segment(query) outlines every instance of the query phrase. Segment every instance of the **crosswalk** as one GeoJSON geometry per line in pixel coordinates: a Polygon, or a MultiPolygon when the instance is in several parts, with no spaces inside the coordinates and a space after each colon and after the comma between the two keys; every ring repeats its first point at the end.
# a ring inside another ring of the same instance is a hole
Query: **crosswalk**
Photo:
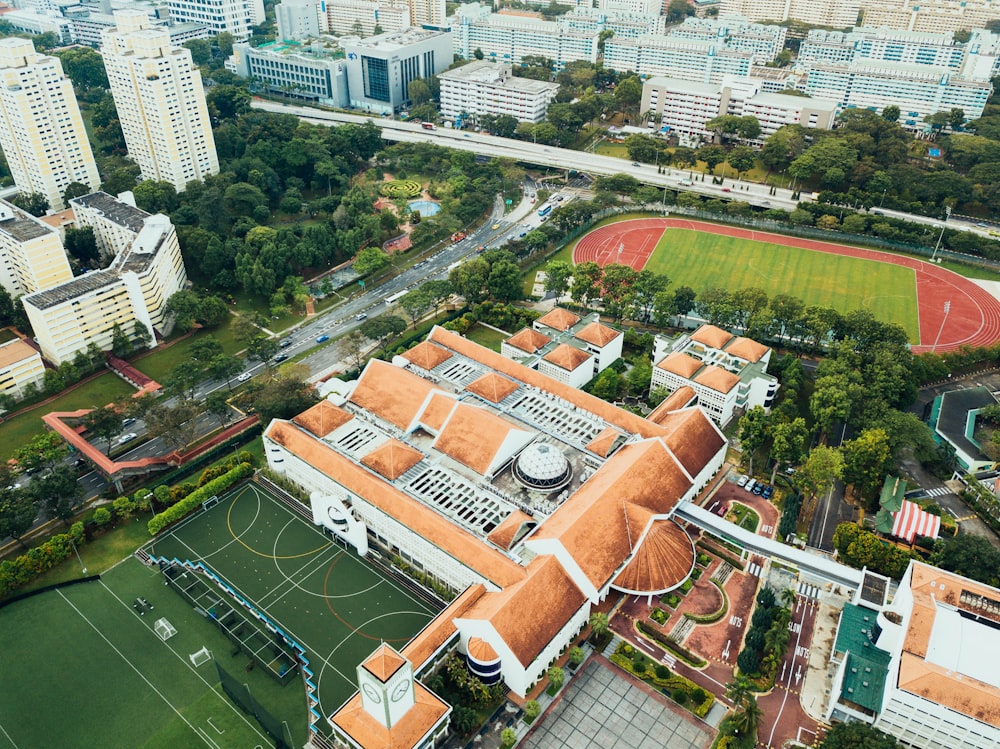
{"type": "Polygon", "coordinates": [[[804,598],[813,599],[818,599],[818,597],[820,590],[817,586],[811,584],[800,582],[798,585],[798,594],[804,598]]]}
{"type": "Polygon", "coordinates": [[[952,490],[945,486],[931,489],[925,490],[924,494],[929,497],[936,497],[954,493],[952,491],[952,490]]]}
{"type": "Polygon", "coordinates": [[[760,577],[762,573],[763,569],[758,563],[750,562],[747,567],[747,572],[751,575],[756,577],[760,577]]]}

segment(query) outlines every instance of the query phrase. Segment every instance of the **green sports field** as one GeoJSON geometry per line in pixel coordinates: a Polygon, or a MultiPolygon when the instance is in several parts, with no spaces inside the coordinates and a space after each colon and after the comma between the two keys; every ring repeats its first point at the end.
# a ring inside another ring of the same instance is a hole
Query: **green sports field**
{"type": "Polygon", "coordinates": [[[806,305],[829,306],[841,312],[862,308],[870,310],[878,319],[899,324],[906,330],[912,342],[919,342],[915,276],[913,270],[894,265],[698,231],[671,228],[664,232],[645,268],[669,276],[672,287],[686,285],[698,291],[715,286],[733,290],[746,287],[759,287],[770,295],[787,294],[801,298],[806,305]]]}

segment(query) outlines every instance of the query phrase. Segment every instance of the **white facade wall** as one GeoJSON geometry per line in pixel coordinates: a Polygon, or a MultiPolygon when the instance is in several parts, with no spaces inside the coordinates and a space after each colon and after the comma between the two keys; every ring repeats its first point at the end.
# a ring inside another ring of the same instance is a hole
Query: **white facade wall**
{"type": "Polygon", "coordinates": [[[348,34],[359,34],[365,37],[375,35],[377,26],[384,32],[398,31],[411,26],[411,10],[409,4],[403,0],[326,0],[321,4],[320,17],[321,32],[341,35],[348,34]]]}
{"type": "Polygon", "coordinates": [[[25,388],[30,384],[35,384],[40,389],[44,381],[45,367],[40,354],[35,351],[18,339],[0,345],[0,359],[7,362],[0,365],[0,393],[18,398],[23,397],[25,388]],[[17,347],[31,350],[26,356],[12,361],[5,361],[10,358],[4,349],[17,347]]]}
{"type": "Polygon", "coordinates": [[[278,40],[297,40],[315,38],[319,33],[319,4],[317,0],[285,0],[275,6],[275,12],[278,35],[278,40]]]}
{"type": "Polygon", "coordinates": [[[722,87],[712,84],[695,83],[671,78],[655,77],[646,80],[643,89],[640,112],[655,112],[662,126],[669,126],[673,132],[692,138],[710,139],[713,134],[705,128],[705,123],[720,115],[722,104],[722,87]]]}
{"type": "Polygon", "coordinates": [[[597,7],[601,10],[610,13],[622,13],[647,16],[657,16],[661,15],[663,5],[661,0],[598,0],[597,7]]]}
{"type": "Polygon", "coordinates": [[[662,37],[646,36],[636,40],[617,40],[613,37],[605,42],[604,66],[619,71],[634,71],[643,76],[661,76],[706,83],[720,83],[725,77],[744,78],[749,76],[754,54],[727,49],[708,43],[662,37]]]}
{"type": "Polygon", "coordinates": [[[13,298],[62,283],[72,278],[72,272],[58,232],[15,206],[0,200],[0,283],[13,298]]]}
{"type": "Polygon", "coordinates": [[[561,69],[569,62],[578,61],[597,62],[599,31],[582,32],[568,29],[556,22],[524,17],[491,14],[488,10],[463,5],[452,26],[454,54],[466,59],[473,58],[477,49],[482,51],[486,60],[519,65],[524,57],[535,55],[553,59],[556,69],[561,69]]]}
{"type": "Polygon", "coordinates": [[[719,9],[719,16],[740,15],[752,21],[774,21],[797,20],[811,25],[838,28],[854,26],[857,21],[862,0],[722,0],[719,9]]]}
{"type": "Polygon", "coordinates": [[[733,50],[749,52],[753,55],[754,62],[762,64],[773,61],[784,47],[787,31],[784,26],[757,24],[737,15],[723,18],[703,18],[689,17],[681,24],[670,29],[667,35],[673,38],[716,44],[733,50]]]}
{"type": "Polygon", "coordinates": [[[543,359],[539,360],[537,369],[539,372],[578,389],[587,384],[595,376],[595,360],[592,356],[571,372],[543,359]]]}
{"type": "Polygon", "coordinates": [[[558,84],[513,77],[511,65],[483,63],[474,63],[440,74],[440,106],[442,115],[447,118],[454,119],[465,113],[476,115],[488,114],[513,116],[519,121],[537,123],[544,119],[549,105],[555,98],[558,88],[558,84]]]}
{"type": "Polygon", "coordinates": [[[738,115],[743,116],[754,116],[760,124],[762,130],[757,142],[762,142],[780,128],[786,125],[799,124],[808,129],[832,129],[834,125],[838,106],[836,102],[778,94],[758,94],[737,102],[738,115]]]}
{"type": "Polygon", "coordinates": [[[212,30],[213,34],[224,32],[232,33],[235,41],[246,41],[252,34],[253,26],[264,23],[266,19],[263,0],[168,0],[170,16],[175,22],[201,24],[212,30]]]}
{"type": "Polygon", "coordinates": [[[265,84],[273,90],[302,98],[315,100],[341,107],[348,106],[346,61],[340,59],[318,58],[301,54],[289,53],[284,45],[264,45],[260,47],[253,47],[245,43],[233,44],[233,53],[226,63],[227,69],[244,78],[252,76],[255,81],[265,84]]]}
{"type": "Polygon", "coordinates": [[[689,386],[696,392],[698,399],[698,404],[709,416],[716,423],[725,425],[732,417],[736,406],[738,385],[728,393],[724,394],[676,374],[654,366],[651,381],[651,388],[665,388],[672,392],[682,386],[689,386]]]}
{"type": "Polygon", "coordinates": [[[890,681],[887,685],[883,706],[874,723],[875,727],[898,738],[904,745],[924,749],[935,749],[942,746],[951,749],[979,749],[990,746],[1000,746],[1000,728],[987,724],[895,687],[890,681]]]}
{"type": "Polygon", "coordinates": [[[446,0],[408,0],[410,7],[412,25],[419,27],[442,29],[448,27],[446,12],[446,0]]]}
{"type": "Polygon", "coordinates": [[[967,30],[985,28],[989,21],[1000,18],[1000,11],[992,0],[923,0],[919,3],[901,3],[897,0],[860,0],[860,8],[865,26],[932,32],[967,30]]]}

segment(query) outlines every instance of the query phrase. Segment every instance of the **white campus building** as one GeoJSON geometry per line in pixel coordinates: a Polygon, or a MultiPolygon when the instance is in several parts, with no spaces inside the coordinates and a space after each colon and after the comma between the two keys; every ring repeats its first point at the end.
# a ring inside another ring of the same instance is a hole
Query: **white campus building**
{"type": "Polygon", "coordinates": [[[831,658],[833,681],[825,719],[866,722],[897,738],[902,745],[916,749],[977,749],[1000,746],[1000,675],[993,656],[1000,648],[1000,592],[997,588],[912,560],[889,603],[888,581],[868,573],[853,602],[843,608],[831,658]]]}
{"type": "Polygon", "coordinates": [[[442,117],[454,120],[460,117],[463,113],[471,115],[511,115],[519,121],[537,123],[544,119],[549,105],[555,98],[559,84],[514,76],[511,64],[477,60],[439,75],[440,85],[440,106],[442,117]]]}
{"type": "Polygon", "coordinates": [[[784,125],[797,124],[810,129],[831,129],[834,125],[838,106],[836,102],[821,99],[763,92],[760,83],[752,79],[728,79],[721,84],[693,82],[674,78],[654,77],[644,81],[640,112],[655,112],[659,126],[688,139],[710,140],[714,135],[706,126],[707,122],[721,115],[755,116],[761,126],[760,143],[784,125]]]}
{"type": "Polygon", "coordinates": [[[171,19],[178,23],[194,23],[208,27],[213,34],[225,32],[232,34],[235,41],[245,41],[251,36],[254,26],[264,23],[266,19],[263,0],[167,0],[171,19]]]}
{"type": "Polygon", "coordinates": [[[320,30],[325,33],[341,35],[358,35],[362,37],[368,37],[387,32],[401,31],[411,26],[411,12],[409,3],[404,0],[325,0],[320,7],[320,30]]]}
{"type": "Polygon", "coordinates": [[[315,0],[284,0],[275,6],[275,13],[278,37],[277,41],[290,41],[316,38],[320,32],[319,3],[315,0]]]}
{"type": "Polygon", "coordinates": [[[25,395],[25,388],[32,384],[41,389],[44,382],[45,367],[43,360],[37,350],[21,339],[16,338],[0,344],[0,394],[7,395],[20,399],[25,395]]]}
{"type": "Polygon", "coordinates": [[[116,199],[102,191],[71,200],[77,227],[91,226],[103,254],[114,255],[107,269],[89,272],[53,287],[27,295],[22,300],[44,357],[57,366],[94,344],[103,350],[111,349],[115,326],[131,338],[139,327],[150,342],[157,333],[167,334],[171,323],[166,310],[167,299],[185,286],[187,279],[175,230],[168,217],[161,214],[151,215],[135,207],[128,192],[116,199]]]}
{"type": "Polygon", "coordinates": [[[17,207],[5,201],[0,201],[0,283],[12,298],[49,288],[73,279],[72,272],[58,232],[48,225],[17,207]]]}
{"type": "Polygon", "coordinates": [[[758,22],[767,21],[776,22],[795,20],[811,25],[835,28],[846,28],[854,25],[857,21],[862,0],[721,0],[719,16],[739,15],[758,22]]]}
{"type": "Polygon", "coordinates": [[[740,16],[728,16],[717,18],[706,18],[688,17],[680,24],[669,29],[667,33],[672,38],[706,42],[722,46],[733,50],[752,53],[754,63],[764,64],[773,61],[784,47],[787,31],[785,27],[773,24],[763,24],[750,21],[740,16]]]}
{"type": "Polygon", "coordinates": [[[59,58],[36,53],[30,40],[10,37],[0,41],[0,144],[15,184],[22,192],[43,194],[48,200],[51,208],[58,209],[64,207],[63,194],[68,186],[75,182],[95,190],[100,184],[99,175],[71,82],[64,74],[59,58]]]}
{"type": "Polygon", "coordinates": [[[171,46],[168,31],[151,27],[145,11],[118,11],[115,15],[118,27],[105,32],[101,51],[129,155],[140,166],[142,179],[170,182],[179,193],[192,181],[200,181],[220,170],[200,73],[192,61],[191,52],[185,48],[171,46]]]}
{"type": "Polygon", "coordinates": [[[1000,8],[991,0],[923,0],[918,3],[901,3],[896,0],[861,0],[860,4],[864,25],[876,27],[885,27],[915,31],[934,32],[984,29],[990,21],[1000,19],[1000,8]]]}
{"type": "Polygon", "coordinates": [[[727,48],[724,44],[708,41],[649,35],[631,39],[617,39],[613,37],[605,41],[604,66],[619,71],[634,71],[643,76],[660,76],[678,78],[705,83],[719,83],[726,78],[747,78],[757,53],[727,48]]]}
{"type": "Polygon", "coordinates": [[[343,59],[334,59],[333,52],[322,43],[302,44],[291,42],[274,41],[255,47],[245,43],[233,44],[233,53],[226,63],[226,68],[240,77],[253,79],[256,84],[265,86],[270,90],[284,95],[339,107],[347,107],[349,102],[347,75],[347,62],[343,59]]]}
{"type": "MultiPolygon", "coordinates": [[[[678,505],[694,498],[723,465],[726,439],[699,408],[676,409],[657,423],[623,410],[441,328],[434,328],[425,341],[389,362],[370,360],[356,381],[341,384],[327,398],[290,421],[273,420],[262,437],[269,468],[310,492],[314,521],[360,552],[397,556],[460,595],[401,652],[418,677],[440,655],[457,648],[472,671],[490,684],[501,679],[517,694],[524,696],[586,623],[592,607],[605,599],[611,589],[650,597],[675,588],[689,576],[695,561],[693,541],[671,517],[678,505]]],[[[417,746],[417,729],[404,745],[356,729],[351,746],[417,746]]],[[[331,717],[335,730],[346,731],[342,710],[331,717]]]]}
{"type": "Polygon", "coordinates": [[[779,387],[776,377],[766,373],[772,349],[749,338],[736,336],[713,325],[703,325],[689,335],[683,334],[673,339],[657,336],[653,356],[654,363],[650,389],[668,390],[668,396],[649,417],[656,418],[660,414],[697,404],[715,421],[724,426],[735,416],[758,405],[769,411],[779,387]]]}

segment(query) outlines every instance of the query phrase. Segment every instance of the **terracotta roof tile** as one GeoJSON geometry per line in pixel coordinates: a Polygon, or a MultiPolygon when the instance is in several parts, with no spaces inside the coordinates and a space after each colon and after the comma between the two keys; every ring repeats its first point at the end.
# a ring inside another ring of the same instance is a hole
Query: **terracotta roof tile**
{"type": "Polygon", "coordinates": [[[675,352],[662,359],[656,366],[659,368],[687,379],[689,379],[703,366],[702,362],[686,354],[679,352],[675,352]]]}
{"type": "Polygon", "coordinates": [[[692,476],[696,476],[726,444],[725,436],[707,417],[701,409],[692,408],[670,413],[660,421],[667,433],[661,438],[692,476]]]}
{"type": "Polygon", "coordinates": [[[435,432],[439,432],[441,428],[458,401],[452,396],[443,392],[435,392],[431,396],[426,407],[419,418],[420,423],[435,432]]]}
{"type": "Polygon", "coordinates": [[[708,365],[694,378],[694,381],[720,393],[728,393],[739,383],[740,379],[738,376],[722,368],[714,365],[708,365]]]}
{"type": "Polygon", "coordinates": [[[499,656],[490,644],[478,637],[474,637],[469,640],[467,648],[467,653],[469,657],[481,663],[486,664],[499,660],[499,656]]]}
{"type": "Polygon", "coordinates": [[[465,389],[495,404],[499,403],[505,398],[519,388],[520,384],[491,371],[469,384],[465,389]]]}
{"type": "Polygon", "coordinates": [[[523,328],[505,341],[505,343],[529,354],[533,354],[551,342],[551,338],[532,328],[523,328]]]}
{"type": "Polygon", "coordinates": [[[734,337],[731,333],[713,325],[708,324],[700,326],[691,336],[692,340],[715,349],[721,349],[734,337]]]}
{"type": "Polygon", "coordinates": [[[38,355],[38,351],[22,340],[17,340],[9,342],[5,345],[0,346],[0,368],[4,368],[38,355]]]}
{"type": "Polygon", "coordinates": [[[733,339],[725,349],[726,353],[747,361],[754,363],[760,361],[768,351],[769,347],[752,339],[744,337],[738,337],[733,339]]]}
{"type": "Polygon", "coordinates": [[[626,567],[615,579],[614,587],[632,593],[661,594],[679,585],[691,574],[695,559],[694,545],[685,531],[672,520],[656,520],[626,567]]]}
{"type": "Polygon", "coordinates": [[[899,688],[994,726],[1000,725],[1000,690],[971,677],[956,678],[957,674],[929,662],[918,656],[905,652],[901,654],[898,682],[899,688]]]}
{"type": "Polygon", "coordinates": [[[327,400],[323,400],[293,418],[293,421],[318,437],[324,437],[353,418],[352,414],[336,406],[327,400]]]}
{"type": "Polygon", "coordinates": [[[367,365],[350,397],[350,401],[403,430],[409,429],[415,420],[427,397],[435,388],[431,383],[415,374],[380,360],[372,359],[367,365]]]}
{"type": "Polygon", "coordinates": [[[405,660],[389,646],[384,643],[362,663],[364,668],[385,684],[397,670],[405,664],[405,660]]]}
{"type": "Polygon", "coordinates": [[[684,385],[676,389],[645,417],[655,423],[660,424],[666,419],[671,412],[687,407],[696,397],[696,392],[690,386],[684,385]]]}
{"type": "Polygon", "coordinates": [[[586,449],[602,457],[607,457],[611,452],[618,441],[626,438],[620,431],[612,427],[607,427],[592,440],[586,447],[586,449]]]}
{"type": "Polygon", "coordinates": [[[453,620],[461,617],[487,590],[481,583],[470,586],[433,619],[402,649],[401,654],[412,662],[415,672],[419,672],[427,661],[458,631],[453,620]]]}
{"type": "Polygon", "coordinates": [[[526,523],[535,523],[534,519],[522,511],[517,509],[506,517],[487,537],[495,545],[506,550],[510,549],[512,543],[526,523]]]}
{"type": "Polygon", "coordinates": [[[332,477],[340,484],[398,521],[483,577],[502,587],[523,579],[524,571],[522,567],[501,553],[486,546],[477,538],[452,523],[437,513],[336,452],[289,422],[274,420],[264,434],[308,463],[332,477]]]}
{"type": "Polygon", "coordinates": [[[413,683],[416,703],[392,728],[388,729],[373,717],[363,708],[361,695],[357,693],[330,718],[331,722],[364,749],[411,749],[421,743],[444,716],[450,711],[450,707],[419,682],[413,683]]]}
{"type": "Polygon", "coordinates": [[[497,462],[516,445],[515,451],[529,442],[533,435],[485,409],[460,402],[452,412],[434,443],[435,448],[482,475],[488,475],[498,467],[497,462]]]}
{"type": "Polygon", "coordinates": [[[544,356],[543,359],[565,370],[572,372],[592,358],[591,354],[564,343],[559,345],[555,349],[544,356]]]}
{"type": "Polygon", "coordinates": [[[587,600],[568,576],[562,566],[553,555],[541,555],[532,560],[527,569],[527,580],[505,588],[499,592],[488,592],[472,607],[464,618],[489,622],[524,667],[530,665],[543,649],[587,600]]]}
{"type": "Polygon", "coordinates": [[[574,337],[599,347],[603,347],[615,340],[619,336],[623,334],[596,321],[589,324],[574,334],[574,337]]]}
{"type": "Polygon", "coordinates": [[[551,328],[561,331],[567,330],[581,320],[578,316],[560,307],[555,308],[537,320],[536,323],[551,328]]]}
{"type": "Polygon", "coordinates": [[[426,370],[431,370],[448,359],[453,355],[445,349],[435,345],[429,341],[425,340],[402,354],[401,355],[412,363],[426,370]]]}
{"type": "Polygon", "coordinates": [[[419,462],[424,456],[420,451],[396,439],[392,438],[361,458],[361,463],[371,468],[388,480],[393,481],[419,462]]]}

